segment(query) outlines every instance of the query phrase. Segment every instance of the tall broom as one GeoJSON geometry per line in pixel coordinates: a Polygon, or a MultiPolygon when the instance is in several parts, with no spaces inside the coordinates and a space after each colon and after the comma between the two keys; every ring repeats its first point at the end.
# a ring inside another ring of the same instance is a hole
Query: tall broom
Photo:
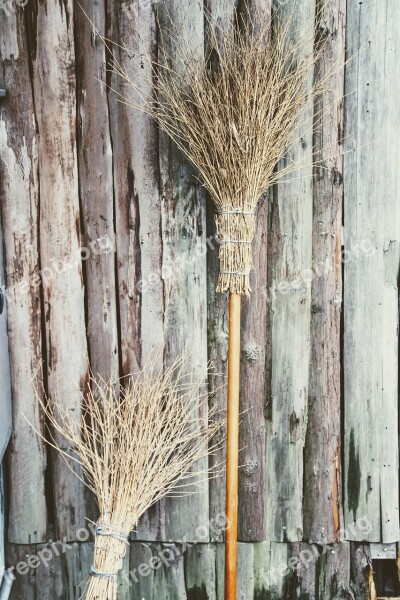
{"type": "MultiPolygon", "coordinates": [[[[132,95],[120,98],[123,102],[150,115],[169,136],[197,170],[216,207],[216,224],[220,245],[219,255],[220,263],[217,292],[229,292],[228,400],[227,413],[226,503],[226,515],[232,525],[226,533],[225,574],[225,599],[236,599],[239,419],[241,295],[250,295],[250,273],[253,265],[252,244],[256,227],[256,210],[261,195],[272,185],[300,166],[290,161],[290,145],[298,142],[294,136],[295,129],[307,121],[308,101],[326,87],[326,78],[313,85],[309,83],[319,54],[306,52],[315,30],[308,36],[303,34],[298,42],[291,42],[291,22],[272,31],[263,19],[254,28],[246,10],[243,16],[237,15],[225,31],[209,14],[205,15],[208,26],[207,55],[203,56],[195,42],[183,34],[184,28],[171,27],[168,31],[162,31],[158,58],[135,55],[125,48],[132,58],[132,68],[127,69],[114,59],[111,68],[132,87],[132,95]],[[278,172],[276,165],[285,155],[278,172]],[[153,95],[146,93],[150,86],[153,95]]],[[[316,125],[310,119],[310,130],[316,125]]]]}
{"type": "Polygon", "coordinates": [[[144,512],[165,495],[191,493],[208,472],[189,470],[195,463],[209,454],[209,443],[221,424],[212,415],[208,426],[201,415],[208,402],[208,395],[200,393],[201,382],[184,374],[185,360],[179,359],[161,375],[156,371],[154,362],[149,364],[139,373],[129,379],[125,387],[120,389],[118,382],[91,381],[91,390],[82,396],[82,415],[80,422],[64,408],[60,399],[45,403],[39,400],[46,415],[48,424],[48,442],[61,452],[67,464],[93,493],[97,501],[100,515],[96,528],[93,564],[84,597],[88,600],[117,600],[117,577],[129,544],[129,535],[144,512]],[[79,468],[73,468],[74,462],[79,468]]]}

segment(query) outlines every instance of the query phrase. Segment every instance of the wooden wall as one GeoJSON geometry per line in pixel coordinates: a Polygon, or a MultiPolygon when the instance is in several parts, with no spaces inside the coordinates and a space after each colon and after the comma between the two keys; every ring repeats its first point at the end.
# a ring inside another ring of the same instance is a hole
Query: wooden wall
{"type": "MultiPolygon", "coordinates": [[[[127,374],[141,366],[155,344],[165,343],[165,363],[190,348],[194,368],[204,370],[210,358],[220,374],[227,370],[227,297],[214,293],[218,266],[213,211],[190,166],[148,118],[118,102],[117,93],[125,94],[123,83],[106,69],[106,50],[94,30],[142,54],[158,50],[155,8],[152,0],[95,0],[82,3],[94,27],[73,0],[10,0],[7,11],[0,8],[0,86],[8,89],[7,99],[0,99],[0,189],[14,428],[7,459],[7,565],[30,562],[15,579],[12,599],[79,599],[91,559],[91,538],[83,542],[86,517],[97,518],[92,497],[26,424],[23,414],[40,430],[43,425],[31,378],[80,416],[79,390],[87,384],[88,365],[105,377],[127,374]],[[59,539],[69,546],[51,546],[59,539]]],[[[400,78],[400,6],[396,0],[298,0],[292,36],[306,35],[317,21],[315,45],[325,43],[314,76],[321,77],[334,67],[331,88],[309,108],[309,121],[318,124],[314,135],[306,124],[297,135],[292,157],[310,165],[314,147],[320,166],[304,168],[299,178],[277,185],[260,206],[251,299],[243,302],[239,559],[239,599],[373,599],[370,544],[399,542],[398,429],[400,206],[398,82],[400,78]],[[336,67],[348,59],[346,69],[336,67]]],[[[127,563],[133,574],[120,585],[121,599],[223,600],[223,540],[224,480],[220,477],[194,497],[162,501],[145,515],[133,536],[127,563]],[[140,577],[133,571],[155,555],[170,554],[175,558],[140,577]]],[[[171,17],[184,13],[184,27],[201,38],[205,26],[199,2],[168,1],[171,17]]],[[[287,20],[294,2],[251,0],[251,10],[261,9],[265,20],[281,5],[277,18],[287,20]]],[[[223,22],[235,5],[235,0],[207,0],[208,9],[223,22]]],[[[212,403],[224,414],[225,398],[220,376],[212,376],[212,403]]],[[[129,68],[129,56],[116,47],[117,58],[129,68]]],[[[7,344],[2,333],[0,357],[6,356],[7,344]]]]}

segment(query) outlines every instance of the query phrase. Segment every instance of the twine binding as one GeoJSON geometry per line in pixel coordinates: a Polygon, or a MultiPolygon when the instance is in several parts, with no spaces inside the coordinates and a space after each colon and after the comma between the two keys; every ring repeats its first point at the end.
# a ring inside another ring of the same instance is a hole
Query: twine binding
{"type": "Polygon", "coordinates": [[[248,295],[251,291],[250,282],[250,274],[253,264],[252,244],[256,226],[255,205],[246,201],[243,206],[235,207],[225,205],[218,212],[216,216],[217,233],[220,243],[219,257],[220,261],[220,269],[218,281],[217,292],[228,292],[248,295]]]}
{"type": "Polygon", "coordinates": [[[98,552],[112,553],[117,555],[121,562],[120,566],[118,566],[116,572],[103,571],[92,565],[90,571],[91,576],[108,580],[115,584],[117,583],[118,573],[122,567],[122,562],[126,554],[126,550],[129,545],[129,535],[122,531],[115,525],[98,522],[95,529],[96,538],[101,537],[110,538],[120,543],[126,545],[122,552],[106,546],[108,545],[97,545],[97,538],[95,545],[95,556],[97,551],[98,552]]]}

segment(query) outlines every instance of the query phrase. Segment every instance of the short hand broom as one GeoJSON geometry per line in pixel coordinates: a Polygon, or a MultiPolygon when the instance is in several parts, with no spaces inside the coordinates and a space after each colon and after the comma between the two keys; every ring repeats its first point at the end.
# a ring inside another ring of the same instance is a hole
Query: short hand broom
{"type": "Polygon", "coordinates": [[[106,383],[92,379],[90,390],[82,396],[82,415],[80,420],[63,407],[61,399],[45,403],[39,400],[47,418],[48,428],[46,441],[61,452],[66,463],[93,493],[97,502],[100,515],[95,531],[94,561],[84,596],[86,600],[117,600],[117,579],[129,542],[129,535],[144,512],[165,495],[191,493],[210,473],[206,471],[188,470],[214,450],[209,443],[222,423],[210,418],[208,425],[202,416],[208,404],[208,394],[200,394],[201,382],[197,376],[189,376],[184,373],[185,359],[179,359],[161,375],[155,370],[155,363],[150,363],[139,373],[123,380],[128,382],[122,387],[116,382],[106,383]]]}

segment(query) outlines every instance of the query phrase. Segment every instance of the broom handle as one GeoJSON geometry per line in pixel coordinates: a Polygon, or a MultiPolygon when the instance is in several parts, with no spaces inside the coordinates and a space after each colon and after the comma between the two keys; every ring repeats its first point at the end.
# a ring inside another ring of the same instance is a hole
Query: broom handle
{"type": "Polygon", "coordinates": [[[237,574],[237,541],[238,519],[238,464],[239,442],[239,401],[240,379],[240,337],[241,315],[241,294],[230,293],[229,302],[229,334],[228,357],[228,395],[227,418],[227,445],[226,468],[226,514],[228,527],[226,531],[225,556],[225,600],[236,600],[237,574]]]}

